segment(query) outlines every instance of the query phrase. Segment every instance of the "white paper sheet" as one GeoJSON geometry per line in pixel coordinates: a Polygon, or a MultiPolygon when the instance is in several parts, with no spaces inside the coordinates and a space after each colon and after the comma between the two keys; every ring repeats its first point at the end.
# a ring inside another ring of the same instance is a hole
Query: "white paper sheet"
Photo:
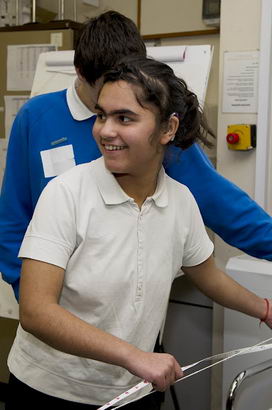
{"type": "Polygon", "coordinates": [[[223,113],[257,113],[258,87],[259,51],[244,51],[242,52],[225,52],[224,57],[223,95],[223,113]]]}
{"type": "Polygon", "coordinates": [[[7,139],[5,138],[0,138],[0,189],[2,185],[2,181],[5,169],[6,162],[7,146],[7,139]]]}
{"type": "Polygon", "coordinates": [[[10,134],[11,128],[14,120],[18,112],[21,107],[29,98],[29,96],[15,95],[11,95],[9,96],[4,96],[5,108],[5,137],[8,141],[10,134]]]}
{"type": "Polygon", "coordinates": [[[71,58],[71,50],[66,50],[61,52],[53,53],[48,53],[46,56],[45,62],[46,66],[46,70],[49,72],[68,73],[75,74],[75,68],[73,62],[73,58],[71,58]]]}
{"type": "Polygon", "coordinates": [[[32,85],[35,73],[37,63],[39,55],[43,52],[54,51],[56,50],[56,46],[51,44],[26,44],[22,45],[9,45],[7,48],[7,91],[18,91],[31,90],[32,85]]]}
{"type": "Polygon", "coordinates": [[[169,62],[176,62],[185,61],[186,52],[187,46],[162,46],[158,47],[151,47],[147,49],[147,56],[166,63],[169,62]]]}
{"type": "MultiPolygon", "coordinates": [[[[167,63],[175,72],[179,76],[185,80],[189,88],[197,95],[202,107],[204,104],[213,53],[213,47],[209,45],[198,45],[196,46],[169,46],[147,47],[147,54],[148,56],[167,63]]],[[[41,54],[38,61],[37,68],[32,87],[31,96],[63,89],[70,86],[76,76],[76,73],[73,65],[74,53],[73,49],[72,50],[59,51],[41,54]]]]}
{"type": "Polygon", "coordinates": [[[75,166],[75,161],[73,147],[71,144],[47,150],[42,151],[40,152],[42,160],[43,168],[45,177],[54,177],[58,175],[75,166]]]}

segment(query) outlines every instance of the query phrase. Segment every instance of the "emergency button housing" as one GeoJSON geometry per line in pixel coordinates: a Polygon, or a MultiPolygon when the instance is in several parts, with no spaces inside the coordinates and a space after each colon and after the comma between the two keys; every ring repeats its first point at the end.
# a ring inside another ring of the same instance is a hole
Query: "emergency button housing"
{"type": "Polygon", "coordinates": [[[229,125],[227,131],[227,135],[226,137],[228,148],[232,150],[246,151],[251,150],[256,147],[256,124],[237,124],[235,125],[229,125]]]}

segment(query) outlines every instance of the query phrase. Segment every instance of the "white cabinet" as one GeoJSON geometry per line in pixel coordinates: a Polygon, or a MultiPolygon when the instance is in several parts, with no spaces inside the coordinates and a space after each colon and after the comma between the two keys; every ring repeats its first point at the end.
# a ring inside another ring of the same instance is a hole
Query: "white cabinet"
{"type": "MultiPolygon", "coordinates": [[[[196,290],[190,283],[185,276],[183,276],[175,280],[172,290],[170,300],[164,332],[163,344],[166,352],[173,354],[182,366],[189,364],[206,357],[211,356],[212,348],[212,306],[211,301],[196,290]]],[[[211,373],[208,369],[198,374],[174,385],[180,409],[193,410],[210,410],[211,396],[211,373]]],[[[162,410],[174,410],[173,401],[168,390],[162,410]]]]}

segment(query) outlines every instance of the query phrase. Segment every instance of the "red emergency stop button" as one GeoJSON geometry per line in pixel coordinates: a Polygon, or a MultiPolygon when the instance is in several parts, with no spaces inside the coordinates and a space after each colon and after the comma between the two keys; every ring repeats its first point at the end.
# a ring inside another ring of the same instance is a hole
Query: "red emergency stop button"
{"type": "Polygon", "coordinates": [[[239,142],[239,135],[236,133],[231,133],[227,134],[227,135],[226,139],[229,144],[235,144],[239,142]]]}

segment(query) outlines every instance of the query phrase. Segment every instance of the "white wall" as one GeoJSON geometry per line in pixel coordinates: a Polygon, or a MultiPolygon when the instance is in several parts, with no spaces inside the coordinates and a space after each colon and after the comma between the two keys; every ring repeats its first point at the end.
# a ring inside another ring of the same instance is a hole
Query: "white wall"
{"type": "Polygon", "coordinates": [[[142,0],[142,10],[141,31],[143,35],[150,34],[174,32],[181,32],[207,29],[207,27],[202,20],[202,0],[169,0],[165,1],[159,0],[142,0]]]}
{"type": "MultiPolygon", "coordinates": [[[[259,39],[261,7],[261,0],[221,0],[220,46],[219,65],[219,88],[218,111],[217,158],[217,169],[220,173],[233,182],[254,198],[255,172],[256,151],[242,152],[229,151],[226,144],[227,126],[230,124],[236,124],[243,123],[256,124],[257,118],[257,114],[222,113],[222,103],[223,95],[222,91],[223,83],[223,72],[224,68],[223,61],[225,51],[246,51],[257,50],[259,47],[259,39]]],[[[221,268],[225,268],[226,263],[230,257],[242,253],[225,243],[217,236],[215,236],[215,255],[217,263],[221,268]]],[[[215,305],[214,314],[214,352],[222,352],[222,345],[223,313],[221,308],[215,305]]],[[[221,369],[216,366],[213,376],[213,410],[221,409],[221,369]]]]}
{"type": "MultiPolygon", "coordinates": [[[[243,123],[256,124],[257,118],[257,114],[222,113],[222,86],[223,72],[224,68],[223,63],[224,51],[249,51],[259,49],[259,38],[261,6],[261,0],[222,0],[221,5],[220,47],[219,80],[218,122],[217,161],[217,168],[219,172],[232,181],[254,198],[255,171],[256,151],[240,152],[228,150],[226,142],[227,126],[230,124],[238,124],[243,123]]],[[[220,240],[216,240],[216,255],[219,262],[224,265],[230,256],[233,256],[237,251],[222,245],[220,240]]]]}

